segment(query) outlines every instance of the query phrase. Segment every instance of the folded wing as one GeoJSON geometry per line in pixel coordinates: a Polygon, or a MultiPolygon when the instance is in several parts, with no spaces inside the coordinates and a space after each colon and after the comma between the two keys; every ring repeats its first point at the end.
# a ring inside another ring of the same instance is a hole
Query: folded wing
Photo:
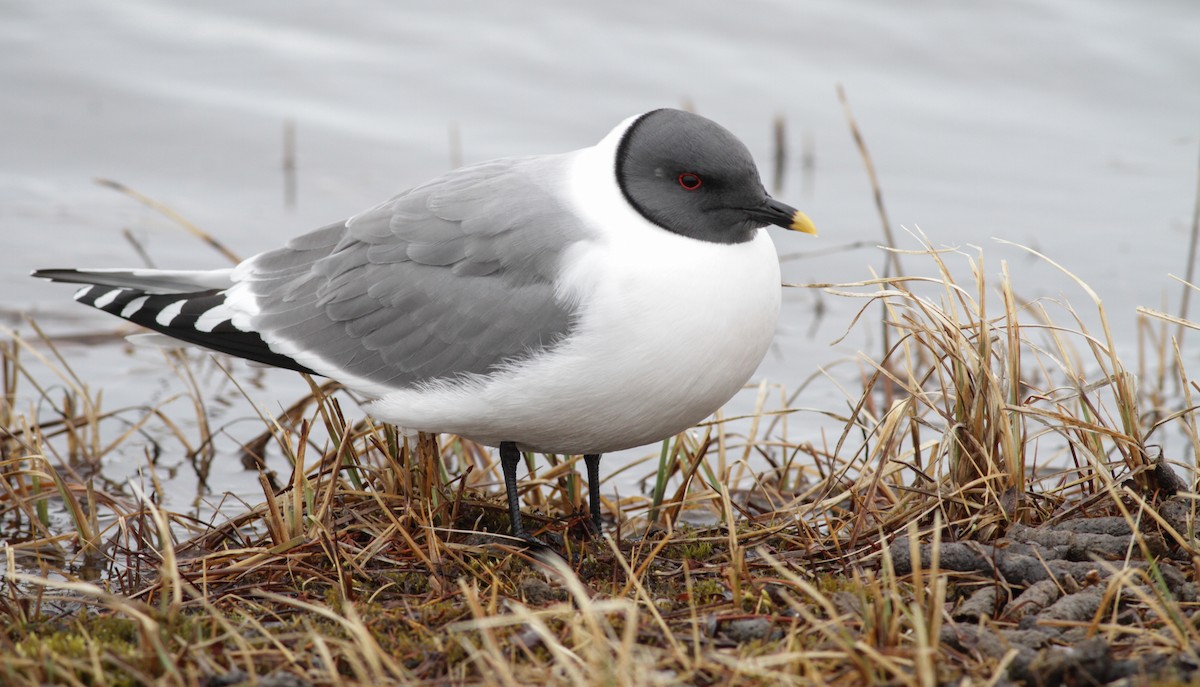
{"type": "Polygon", "coordinates": [[[373,393],[488,372],[555,345],[571,328],[574,305],[560,298],[555,286],[563,255],[571,245],[591,237],[591,229],[574,221],[555,191],[566,173],[564,156],[500,160],[460,169],[403,193],[362,214],[293,239],[285,247],[250,258],[232,270],[193,272],[141,270],[42,270],[34,276],[94,285],[77,294],[79,300],[176,338],[247,359],[336,378],[373,393]]]}

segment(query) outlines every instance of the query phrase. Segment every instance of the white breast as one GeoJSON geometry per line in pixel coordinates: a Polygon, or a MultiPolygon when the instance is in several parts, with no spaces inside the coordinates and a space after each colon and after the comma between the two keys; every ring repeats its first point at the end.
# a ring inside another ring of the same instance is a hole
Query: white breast
{"type": "Polygon", "coordinates": [[[600,239],[578,244],[564,257],[558,297],[578,303],[580,316],[569,339],[548,352],[489,378],[390,393],[371,405],[373,414],[409,429],[455,433],[489,445],[512,440],[525,449],[566,454],[607,452],[651,443],[684,430],[716,411],[745,384],[765,355],[773,336],[780,306],[779,263],[770,237],[761,229],[754,240],[740,244],[716,244],[683,237],[650,224],[625,202],[612,176],[611,165],[613,137],[577,154],[569,191],[579,214],[605,226],[600,239]]]}

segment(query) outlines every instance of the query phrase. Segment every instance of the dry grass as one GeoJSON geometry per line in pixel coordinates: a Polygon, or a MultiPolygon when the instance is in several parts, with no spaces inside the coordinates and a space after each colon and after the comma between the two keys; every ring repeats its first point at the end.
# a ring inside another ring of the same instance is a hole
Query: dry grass
{"type": "Polygon", "coordinates": [[[109,411],[48,341],[10,340],[3,345],[0,525],[5,533],[0,682],[15,685],[698,684],[702,685],[991,683],[1039,678],[1045,684],[1143,674],[1186,677],[1200,640],[1196,627],[1193,504],[1197,392],[1162,320],[1143,320],[1148,354],[1135,374],[1117,356],[1101,300],[1081,282],[1090,310],[1082,315],[1065,303],[1021,300],[1002,265],[999,283],[987,283],[983,252],[966,253],[923,246],[904,261],[926,265],[930,274],[816,287],[863,302],[859,323],[886,321],[890,347],[878,358],[863,356],[861,388],[847,394],[842,434],[821,447],[786,437],[786,412],[763,412],[748,425],[715,421],[663,444],[647,492],[605,503],[617,524],[603,540],[584,542],[574,532],[586,492],[568,458],[533,459],[522,497],[543,537],[560,544],[563,557],[533,557],[482,531],[507,528],[495,462],[483,448],[449,436],[406,441],[391,428],[342,414],[350,398],[323,386],[266,425],[267,436],[247,442],[256,454],[273,445],[293,466],[277,483],[262,473],[262,501],[213,526],[159,507],[152,463],[146,489],[94,480],[100,461],[154,421],[199,465],[212,458],[203,404],[196,400],[197,437],[158,407],[109,411]],[[1059,602],[1034,611],[1038,569],[1059,602]],[[1027,580],[1015,562],[1022,551],[1039,561],[1027,580]],[[49,383],[30,372],[31,356],[58,376],[49,383]],[[684,513],[705,514],[707,527],[684,526],[684,513]],[[1108,540],[1078,522],[1103,523],[1108,540]],[[965,266],[971,277],[959,283],[952,274],[965,266]],[[1031,645],[1016,633],[1041,632],[1031,645]],[[1171,453],[1156,450],[1169,432],[1171,453]],[[751,476],[753,460],[771,467],[751,476]],[[1077,648],[1065,659],[1055,646],[1077,648]]]}

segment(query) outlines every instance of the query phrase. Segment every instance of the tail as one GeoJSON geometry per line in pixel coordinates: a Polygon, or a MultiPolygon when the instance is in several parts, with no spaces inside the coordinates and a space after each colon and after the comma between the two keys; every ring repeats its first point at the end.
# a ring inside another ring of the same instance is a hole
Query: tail
{"type": "Polygon", "coordinates": [[[313,374],[312,370],[290,358],[273,351],[257,332],[235,324],[235,319],[241,324],[245,317],[237,318],[239,311],[228,299],[229,290],[234,284],[231,269],[208,271],[75,269],[48,269],[33,271],[32,276],[54,281],[86,285],[75,293],[74,299],[177,340],[267,365],[313,374]]]}
{"type": "Polygon", "coordinates": [[[58,282],[140,289],[147,294],[176,294],[213,289],[226,289],[233,285],[233,268],[228,269],[197,271],[142,269],[47,269],[34,271],[31,276],[58,282]]]}

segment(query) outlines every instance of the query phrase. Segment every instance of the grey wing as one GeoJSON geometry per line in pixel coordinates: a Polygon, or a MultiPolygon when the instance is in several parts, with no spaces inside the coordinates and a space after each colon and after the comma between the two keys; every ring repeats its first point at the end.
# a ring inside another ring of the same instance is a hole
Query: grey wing
{"type": "Polygon", "coordinates": [[[326,376],[348,375],[385,388],[404,388],[463,375],[482,374],[554,345],[566,335],[572,324],[572,306],[557,299],[555,282],[564,251],[573,243],[588,238],[589,230],[573,220],[557,191],[566,175],[564,156],[500,160],[461,169],[403,193],[362,214],[295,239],[284,248],[257,256],[238,275],[255,296],[258,312],[250,323],[272,347],[309,353],[299,360],[326,376]]]}

